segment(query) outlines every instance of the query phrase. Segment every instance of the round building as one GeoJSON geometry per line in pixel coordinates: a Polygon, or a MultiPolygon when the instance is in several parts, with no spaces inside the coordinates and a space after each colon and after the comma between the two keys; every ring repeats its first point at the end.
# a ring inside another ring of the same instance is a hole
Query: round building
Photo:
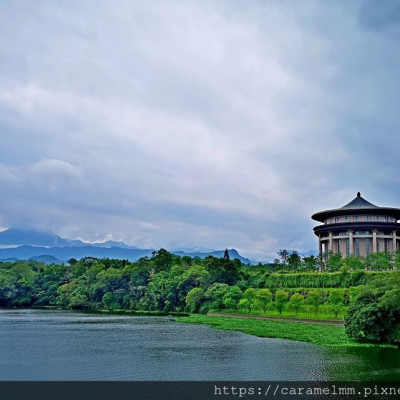
{"type": "Polygon", "coordinates": [[[400,208],[379,207],[373,204],[364,199],[358,191],[356,198],[341,208],[322,211],[315,213],[311,218],[323,224],[314,227],[314,232],[319,241],[319,250],[320,254],[331,252],[334,254],[341,254],[343,258],[351,255],[365,257],[371,253],[382,252],[392,252],[400,249],[400,234],[397,236],[397,231],[400,231],[400,224],[397,222],[400,218],[400,208]]]}

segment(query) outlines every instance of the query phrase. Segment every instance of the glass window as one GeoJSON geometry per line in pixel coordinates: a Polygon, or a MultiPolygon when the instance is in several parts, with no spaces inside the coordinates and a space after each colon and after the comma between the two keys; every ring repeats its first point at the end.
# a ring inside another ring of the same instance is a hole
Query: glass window
{"type": "Polygon", "coordinates": [[[349,256],[350,254],[350,244],[349,239],[346,239],[346,256],[349,256]]]}
{"type": "Polygon", "coordinates": [[[356,256],[358,256],[359,258],[360,254],[360,239],[355,239],[355,244],[356,256]]]}
{"type": "Polygon", "coordinates": [[[375,216],[375,221],[378,221],[379,220],[378,216],[375,216]]]}
{"type": "Polygon", "coordinates": [[[370,253],[370,239],[366,239],[366,255],[368,256],[370,253]]]}
{"type": "Polygon", "coordinates": [[[358,221],[359,219],[359,217],[358,216],[354,216],[354,221],[358,221]]]}

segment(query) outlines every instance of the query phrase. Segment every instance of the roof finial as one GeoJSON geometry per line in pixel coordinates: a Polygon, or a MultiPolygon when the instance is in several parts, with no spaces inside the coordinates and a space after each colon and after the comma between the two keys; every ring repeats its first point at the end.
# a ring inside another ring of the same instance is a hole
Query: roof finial
{"type": "Polygon", "coordinates": [[[357,197],[361,197],[361,194],[358,190],[357,195],[357,197]]]}

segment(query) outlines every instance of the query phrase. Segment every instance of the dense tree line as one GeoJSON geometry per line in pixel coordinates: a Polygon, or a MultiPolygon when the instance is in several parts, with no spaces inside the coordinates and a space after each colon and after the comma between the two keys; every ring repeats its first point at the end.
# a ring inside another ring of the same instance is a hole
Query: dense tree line
{"type": "Polygon", "coordinates": [[[118,309],[173,312],[187,311],[205,313],[211,310],[224,310],[235,312],[267,314],[272,311],[278,313],[289,310],[294,315],[304,311],[311,316],[318,315],[320,309],[328,310],[335,317],[350,305],[347,321],[347,333],[358,340],[377,341],[394,341],[399,324],[399,272],[382,272],[386,269],[396,269],[398,254],[379,256],[392,264],[390,268],[366,268],[364,260],[354,262],[353,258],[341,260],[341,265],[332,272],[320,271],[304,272],[301,259],[296,273],[288,267],[294,253],[283,254],[282,265],[287,268],[280,268],[278,264],[251,266],[242,265],[239,259],[231,260],[226,252],[223,258],[208,257],[204,259],[176,256],[161,248],[149,258],[145,257],[135,262],[125,260],[86,258],[79,260],[72,259],[65,265],[48,265],[36,261],[0,262],[0,306],[6,307],[23,306],[53,306],[76,309],[118,309]],[[372,320],[376,321],[370,331],[367,325],[372,320]]]}
{"type": "MultiPolygon", "coordinates": [[[[136,262],[130,262],[126,260],[98,259],[87,257],[80,260],[71,259],[67,265],[45,265],[36,261],[0,263],[0,306],[41,305],[60,306],[66,308],[152,310],[206,312],[211,309],[219,310],[224,308],[237,310],[241,301],[241,307],[245,308],[246,301],[252,302],[246,289],[257,289],[259,293],[267,293],[266,289],[270,289],[275,300],[275,292],[279,289],[286,289],[290,297],[297,292],[306,297],[309,289],[340,288],[356,287],[367,284],[378,272],[344,269],[340,272],[332,273],[311,272],[307,273],[289,273],[281,271],[272,274],[267,266],[245,266],[237,259],[231,260],[227,254],[223,258],[207,257],[205,259],[175,256],[162,248],[150,258],[145,257],[136,262]]],[[[345,300],[349,297],[346,291],[345,300]]]]}
{"type": "Polygon", "coordinates": [[[0,306],[15,306],[48,305],[79,309],[99,309],[104,308],[115,309],[181,311],[186,308],[186,297],[190,290],[197,288],[207,291],[222,284],[227,286],[238,285],[243,289],[246,284],[246,275],[240,261],[236,259],[208,257],[203,260],[196,258],[175,256],[162,248],[150,258],[143,258],[134,263],[124,260],[98,259],[88,257],[78,260],[71,259],[67,265],[45,265],[36,261],[0,263],[0,306]]]}
{"type": "Polygon", "coordinates": [[[288,251],[284,249],[277,253],[278,257],[274,261],[271,267],[275,271],[285,271],[300,272],[304,271],[335,272],[344,269],[355,270],[359,269],[369,271],[384,271],[398,269],[400,268],[400,251],[394,252],[386,252],[372,253],[365,257],[361,257],[351,256],[343,258],[340,254],[333,254],[333,252],[328,252],[317,257],[313,255],[302,257],[295,251],[288,251]]]}

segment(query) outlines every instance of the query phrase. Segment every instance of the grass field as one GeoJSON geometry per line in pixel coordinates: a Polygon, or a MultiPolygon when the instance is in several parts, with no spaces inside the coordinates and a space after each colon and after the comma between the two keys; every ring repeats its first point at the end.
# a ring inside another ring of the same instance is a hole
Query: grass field
{"type": "MultiPolygon", "coordinates": [[[[275,321],[222,317],[207,316],[197,314],[193,314],[187,317],[179,317],[174,319],[178,322],[187,323],[206,324],[216,329],[238,331],[260,337],[280,338],[313,343],[318,345],[331,347],[335,346],[346,347],[368,347],[376,345],[355,342],[347,337],[344,326],[323,325],[299,322],[275,321]]],[[[378,345],[386,347],[395,347],[388,345],[378,345]]]]}

